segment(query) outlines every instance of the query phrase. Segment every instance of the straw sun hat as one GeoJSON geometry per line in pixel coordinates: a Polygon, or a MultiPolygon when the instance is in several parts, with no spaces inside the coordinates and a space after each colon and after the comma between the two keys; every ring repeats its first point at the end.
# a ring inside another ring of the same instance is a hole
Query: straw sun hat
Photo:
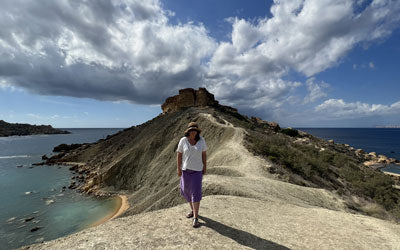
{"type": "Polygon", "coordinates": [[[199,134],[201,131],[201,130],[202,129],[198,128],[198,124],[195,122],[190,122],[188,125],[187,129],[183,132],[186,134],[189,130],[197,130],[199,134]]]}

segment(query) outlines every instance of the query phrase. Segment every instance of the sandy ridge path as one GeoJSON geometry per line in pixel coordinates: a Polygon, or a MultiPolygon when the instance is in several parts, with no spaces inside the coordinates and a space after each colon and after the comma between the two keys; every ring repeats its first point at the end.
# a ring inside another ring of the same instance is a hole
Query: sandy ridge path
{"type": "Polygon", "coordinates": [[[203,198],[200,219],[201,227],[196,229],[191,227],[191,220],[184,217],[187,210],[187,204],[183,204],[173,207],[115,219],[100,225],[72,235],[22,249],[187,249],[319,249],[381,249],[400,249],[400,226],[392,223],[371,217],[330,210],[322,208],[306,208],[292,205],[234,196],[212,195],[203,198]]]}
{"type": "Polygon", "coordinates": [[[228,129],[233,129],[234,133],[230,140],[226,142],[222,148],[221,152],[217,153],[213,152],[213,156],[207,160],[212,161],[214,157],[218,157],[222,154],[225,158],[225,161],[229,163],[229,168],[236,170],[240,172],[246,176],[251,176],[256,177],[261,175],[265,175],[265,171],[263,171],[261,166],[266,165],[268,166],[271,165],[258,157],[252,155],[243,145],[244,135],[245,131],[243,128],[237,127],[225,120],[221,118],[220,119],[224,120],[226,124],[222,124],[216,121],[216,119],[211,115],[207,113],[200,113],[203,117],[207,119],[214,124],[218,126],[224,127],[228,129]]]}
{"type": "Polygon", "coordinates": [[[216,168],[221,167],[227,169],[233,170],[240,173],[243,177],[237,177],[208,174],[204,175],[203,182],[203,186],[211,185],[217,186],[225,190],[227,194],[235,194],[235,195],[264,200],[269,200],[282,203],[288,203],[305,207],[317,206],[335,210],[346,211],[345,201],[339,196],[322,188],[314,188],[301,186],[275,179],[266,169],[271,166],[271,163],[257,156],[255,156],[247,150],[243,144],[244,134],[247,133],[243,128],[234,126],[225,120],[226,125],[217,122],[213,116],[205,113],[201,113],[202,116],[216,125],[225,127],[228,129],[234,129],[233,137],[229,140],[215,152],[212,155],[207,161],[210,162],[223,162],[223,165],[212,166],[216,168]]]}

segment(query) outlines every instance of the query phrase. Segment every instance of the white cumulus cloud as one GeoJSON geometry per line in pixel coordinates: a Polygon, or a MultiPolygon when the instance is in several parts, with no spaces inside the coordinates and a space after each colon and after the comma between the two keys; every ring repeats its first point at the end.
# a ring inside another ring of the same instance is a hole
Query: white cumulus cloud
{"type": "Polygon", "coordinates": [[[370,104],[359,102],[353,102],[347,103],[342,99],[330,99],[315,107],[315,111],[323,113],[325,117],[334,118],[356,118],[374,116],[384,116],[396,114],[400,114],[400,101],[394,103],[390,105],[374,104],[370,104]]]}
{"type": "MultiPolygon", "coordinates": [[[[388,37],[399,22],[400,1],[373,1],[361,9],[356,2],[348,0],[293,0],[291,1],[275,1],[271,8],[272,16],[259,19],[255,22],[243,19],[233,18],[229,19],[233,24],[230,42],[221,42],[211,58],[207,79],[210,87],[224,100],[237,106],[254,108],[259,107],[258,111],[268,115],[265,110],[269,112],[275,108],[287,104],[291,96],[301,84],[285,80],[291,71],[297,71],[310,79],[317,74],[333,66],[337,65],[348,52],[358,44],[362,43],[366,44],[388,37]],[[237,94],[227,93],[228,88],[237,94]],[[251,93],[263,93],[260,96],[251,93]]],[[[309,92],[304,98],[304,103],[309,103],[328,95],[324,91],[328,85],[322,81],[319,85],[312,80],[307,80],[306,85],[309,92]]]]}
{"type": "Polygon", "coordinates": [[[153,104],[162,102],[166,96],[174,94],[176,89],[181,87],[196,86],[200,82],[204,73],[203,59],[212,55],[217,43],[207,34],[207,30],[203,25],[190,23],[172,25],[167,22],[172,12],[163,10],[159,1],[155,0],[146,1],[130,0],[125,1],[91,0],[87,1],[45,0],[39,3],[35,1],[4,0],[0,12],[0,78],[9,84],[27,89],[36,93],[48,95],[59,95],[94,98],[101,100],[127,100],[138,103],[153,104]]]}
{"type": "MultiPolygon", "coordinates": [[[[232,24],[231,40],[227,42],[217,41],[209,35],[207,28],[203,24],[190,22],[171,24],[170,19],[175,13],[164,9],[160,0],[75,0],[44,0],[39,2],[31,0],[3,0],[0,12],[0,88],[18,87],[43,95],[58,95],[91,98],[110,101],[128,101],[141,104],[160,105],[168,96],[175,95],[180,88],[206,86],[223,103],[237,107],[242,111],[260,114],[264,117],[275,116],[296,99],[303,99],[303,105],[327,97],[326,90],[328,85],[322,81],[317,82],[314,77],[319,73],[341,62],[350,50],[359,44],[366,45],[387,38],[399,24],[400,1],[381,0],[365,1],[339,0],[276,0],[272,3],[269,15],[253,20],[242,19],[235,17],[228,18],[232,24]],[[309,79],[304,84],[289,77],[294,70],[309,79]],[[308,90],[307,96],[296,97],[296,91],[304,87],[308,90]]],[[[370,68],[376,67],[371,61],[370,68]]]]}
{"type": "Polygon", "coordinates": [[[329,84],[323,81],[319,83],[316,83],[315,80],[316,80],[315,77],[313,77],[308,79],[307,79],[306,83],[309,94],[305,96],[304,101],[304,103],[308,103],[313,102],[317,100],[327,96],[327,94],[325,91],[325,89],[329,88],[331,86],[329,84]]]}

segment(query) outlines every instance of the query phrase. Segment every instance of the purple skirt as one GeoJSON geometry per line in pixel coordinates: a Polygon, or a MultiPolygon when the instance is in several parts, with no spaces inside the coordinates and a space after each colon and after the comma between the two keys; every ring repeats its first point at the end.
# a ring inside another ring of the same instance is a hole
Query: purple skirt
{"type": "Polygon", "coordinates": [[[183,197],[189,202],[197,202],[201,200],[202,198],[202,171],[197,171],[188,169],[186,170],[182,170],[182,174],[180,180],[180,192],[183,197]]]}

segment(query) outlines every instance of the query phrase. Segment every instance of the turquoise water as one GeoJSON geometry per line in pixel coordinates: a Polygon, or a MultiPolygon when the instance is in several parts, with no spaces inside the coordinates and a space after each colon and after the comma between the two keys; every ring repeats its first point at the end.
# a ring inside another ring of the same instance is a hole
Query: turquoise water
{"type": "Polygon", "coordinates": [[[0,245],[0,249],[10,249],[34,243],[58,238],[81,230],[115,210],[117,203],[115,198],[98,198],[83,194],[67,188],[63,192],[63,186],[68,187],[73,173],[69,170],[69,166],[32,166],[31,163],[40,162],[43,154],[50,156],[54,146],[63,143],[73,143],[94,142],[123,129],[66,129],[73,134],[0,137],[0,245]],[[40,227],[37,231],[30,232],[36,227],[40,227]]]}

